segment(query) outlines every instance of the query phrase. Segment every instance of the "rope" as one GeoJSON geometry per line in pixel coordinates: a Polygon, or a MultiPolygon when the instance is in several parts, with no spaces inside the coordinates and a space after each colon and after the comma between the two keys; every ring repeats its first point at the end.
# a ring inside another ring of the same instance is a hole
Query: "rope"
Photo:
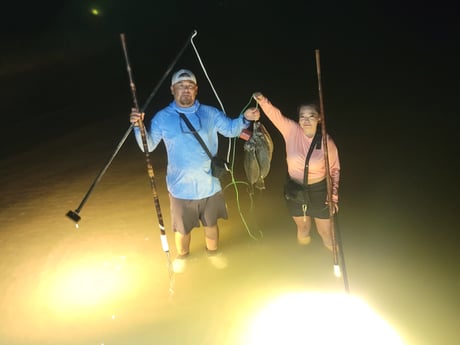
{"type": "MultiPolygon", "coordinates": [[[[224,190],[229,187],[233,185],[234,187],[236,198],[237,206],[239,213],[241,219],[243,223],[248,234],[252,239],[257,240],[263,237],[263,234],[256,222],[256,227],[258,230],[260,237],[258,238],[252,233],[241,210],[238,187],[237,184],[245,184],[249,189],[249,184],[244,181],[236,181],[234,177],[234,172],[233,172],[235,157],[236,145],[232,145],[232,156],[230,173],[231,177],[231,183],[227,184],[224,188],[224,190]]],[[[250,211],[254,214],[254,207],[253,194],[249,192],[250,204],[250,211]]],[[[247,109],[253,100],[252,94],[249,101],[246,105],[241,112],[242,113],[247,109]]],[[[236,138],[231,138],[231,139],[236,141],[236,138]]],[[[259,106],[256,102],[256,108],[259,106]]]]}
{"type": "MultiPolygon", "coordinates": [[[[237,208],[241,219],[244,226],[248,234],[252,239],[257,240],[259,239],[252,233],[250,228],[242,212],[241,207],[239,195],[238,184],[243,184],[249,187],[248,183],[244,181],[238,181],[235,179],[234,170],[236,143],[233,142],[236,141],[236,138],[229,138],[227,152],[226,156],[226,160],[231,163],[228,171],[232,181],[223,188],[224,192],[228,187],[233,186],[235,192],[237,208]]],[[[223,104],[208,74],[202,59],[194,42],[192,36],[191,44],[195,53],[199,63],[208,82],[219,104],[222,111],[227,115],[223,104]]],[[[249,101],[240,113],[242,113],[248,108],[251,103],[253,99],[252,94],[249,101]]],[[[252,196],[250,193],[250,205],[251,212],[254,208],[253,205],[254,205],[252,196]]],[[[263,236],[262,232],[259,229],[260,238],[264,237],[263,236]]],[[[256,108],[258,105],[256,102],[256,108]]]]}

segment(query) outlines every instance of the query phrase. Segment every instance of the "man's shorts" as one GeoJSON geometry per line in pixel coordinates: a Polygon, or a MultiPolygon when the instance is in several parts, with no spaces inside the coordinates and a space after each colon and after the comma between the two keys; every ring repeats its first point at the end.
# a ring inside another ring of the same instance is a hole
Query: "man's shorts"
{"type": "Polygon", "coordinates": [[[173,197],[170,193],[170,207],[172,223],[172,228],[174,232],[179,232],[182,234],[189,234],[193,228],[200,226],[200,221],[203,226],[210,227],[217,225],[217,220],[220,218],[227,219],[228,217],[226,203],[222,191],[204,199],[194,200],[180,199],[173,197]]]}

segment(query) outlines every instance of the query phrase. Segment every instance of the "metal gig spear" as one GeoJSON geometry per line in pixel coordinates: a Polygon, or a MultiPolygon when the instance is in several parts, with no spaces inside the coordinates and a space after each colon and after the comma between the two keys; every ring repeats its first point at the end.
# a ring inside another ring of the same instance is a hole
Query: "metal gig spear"
{"type": "MultiPolygon", "coordinates": [[[[125,133],[112,154],[104,166],[100,171],[92,183],[90,187],[78,206],[75,210],[69,210],[65,215],[76,223],[76,227],[78,228],[78,223],[81,219],[80,213],[86,202],[96,186],[100,181],[107,170],[123,145],[127,138],[131,132],[134,126],[132,123],[125,133]]],[[[160,87],[175,65],[187,47],[192,41],[197,34],[195,29],[182,47],[178,54],[171,63],[160,80],[156,85],[147,100],[143,106],[140,110],[140,112],[144,112],[158,91],[160,87]]]]}
{"type": "Polygon", "coordinates": [[[332,241],[332,248],[334,267],[334,273],[336,277],[343,277],[346,291],[349,292],[348,280],[346,274],[345,263],[341,241],[337,241],[336,235],[336,231],[338,231],[334,225],[335,225],[336,210],[332,201],[332,180],[330,172],[327,139],[327,134],[324,110],[321,76],[320,59],[320,53],[318,49],[315,50],[317,72],[320,112],[322,136],[326,174],[327,192],[327,200],[329,208],[330,230],[332,241]],[[342,265],[343,273],[339,264],[338,251],[341,253],[342,265]]]}
{"type": "MultiPolygon", "coordinates": [[[[169,253],[169,247],[166,236],[163,218],[157,191],[153,167],[151,163],[143,120],[140,117],[137,123],[140,130],[147,169],[150,181],[156,213],[159,225],[162,248],[166,255],[168,263],[168,268],[170,280],[170,292],[173,292],[173,273],[172,264],[169,253]]],[[[139,107],[136,95],[136,88],[134,83],[126,46],[125,36],[122,32],[121,36],[121,40],[127,69],[134,106],[133,110],[139,113],[139,107]]]]}

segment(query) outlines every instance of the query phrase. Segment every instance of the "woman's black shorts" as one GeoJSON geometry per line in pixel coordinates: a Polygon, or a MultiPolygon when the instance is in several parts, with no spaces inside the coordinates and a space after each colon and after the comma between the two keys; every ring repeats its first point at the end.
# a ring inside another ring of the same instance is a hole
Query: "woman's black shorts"
{"type": "Polygon", "coordinates": [[[323,219],[329,219],[329,207],[326,203],[327,197],[327,188],[326,179],[317,183],[311,184],[305,187],[306,199],[302,204],[286,197],[286,192],[285,195],[285,199],[287,207],[291,216],[295,217],[304,216],[303,205],[307,205],[306,215],[311,217],[323,219]]]}

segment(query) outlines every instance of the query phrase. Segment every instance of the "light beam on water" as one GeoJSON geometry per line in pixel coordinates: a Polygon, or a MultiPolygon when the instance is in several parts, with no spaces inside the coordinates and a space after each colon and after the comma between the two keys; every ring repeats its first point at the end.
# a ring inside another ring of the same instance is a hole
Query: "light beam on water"
{"type": "Polygon", "coordinates": [[[307,293],[293,293],[281,296],[262,309],[255,317],[241,344],[248,345],[255,345],[288,344],[292,345],[301,344],[330,345],[335,344],[372,345],[403,345],[402,340],[392,327],[360,299],[343,294],[307,293]]]}

